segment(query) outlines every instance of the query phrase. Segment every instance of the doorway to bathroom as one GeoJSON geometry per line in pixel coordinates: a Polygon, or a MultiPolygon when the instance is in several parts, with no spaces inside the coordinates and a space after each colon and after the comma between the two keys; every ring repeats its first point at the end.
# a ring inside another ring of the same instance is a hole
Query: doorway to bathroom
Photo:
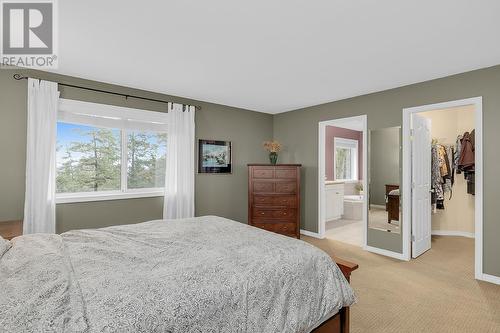
{"type": "Polygon", "coordinates": [[[361,247],[366,246],[367,212],[367,116],[363,115],[353,117],[324,121],[319,123],[319,166],[318,179],[319,199],[318,228],[320,237],[342,242],[361,247]]]}

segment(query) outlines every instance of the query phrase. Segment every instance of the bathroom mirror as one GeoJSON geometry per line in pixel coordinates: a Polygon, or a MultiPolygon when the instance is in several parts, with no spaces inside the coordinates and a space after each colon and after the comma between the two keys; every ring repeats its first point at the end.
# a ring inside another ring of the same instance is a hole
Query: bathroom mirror
{"type": "Polygon", "coordinates": [[[400,180],[401,172],[400,168],[401,154],[401,127],[392,127],[390,128],[375,129],[370,131],[369,160],[370,164],[369,169],[369,203],[368,226],[371,229],[375,229],[399,234],[401,230],[402,214],[400,195],[400,180]]]}

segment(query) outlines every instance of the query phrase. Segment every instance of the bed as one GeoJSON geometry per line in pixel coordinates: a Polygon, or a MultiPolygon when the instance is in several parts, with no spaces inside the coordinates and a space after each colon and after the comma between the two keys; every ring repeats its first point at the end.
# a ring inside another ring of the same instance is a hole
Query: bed
{"type": "Polygon", "coordinates": [[[305,242],[215,216],[207,216],[181,220],[160,220],[131,225],[117,226],[99,229],[77,230],[58,235],[48,234],[24,235],[9,241],[0,238],[0,277],[2,288],[0,299],[0,327],[11,332],[49,331],[54,332],[324,332],[349,332],[349,308],[356,300],[347,280],[357,265],[338,260],[338,265],[324,252],[305,242]]]}

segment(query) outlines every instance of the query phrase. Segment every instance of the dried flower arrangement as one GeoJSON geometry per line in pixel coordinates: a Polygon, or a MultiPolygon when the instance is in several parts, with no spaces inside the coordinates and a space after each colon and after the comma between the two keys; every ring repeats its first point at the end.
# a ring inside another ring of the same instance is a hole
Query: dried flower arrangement
{"type": "Polygon", "coordinates": [[[264,149],[268,151],[269,152],[269,156],[270,162],[272,165],[276,165],[278,156],[278,152],[282,149],[282,144],[277,141],[272,140],[274,141],[265,141],[263,144],[264,149]]]}
{"type": "Polygon", "coordinates": [[[264,149],[271,153],[275,153],[279,152],[282,148],[282,144],[277,141],[265,141],[263,144],[264,149]]]}

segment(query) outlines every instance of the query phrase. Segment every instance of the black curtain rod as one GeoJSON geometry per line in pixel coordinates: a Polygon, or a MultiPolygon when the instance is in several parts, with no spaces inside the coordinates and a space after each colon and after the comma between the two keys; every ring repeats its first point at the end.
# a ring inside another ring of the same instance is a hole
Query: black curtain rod
{"type": "MultiPolygon", "coordinates": [[[[102,93],[110,94],[125,97],[125,99],[131,98],[144,100],[162,103],[169,103],[169,101],[167,101],[156,99],[138,96],[114,92],[86,87],[74,85],[61,83],[57,82],[58,84],[62,86],[80,89],[102,93]]],[[[12,76],[16,80],[22,80],[30,78],[25,76],[17,73],[12,76]]],[[[196,110],[201,110],[201,106],[195,106],[196,110]]],[[[37,79],[39,78],[34,78],[37,79]]],[[[182,104],[185,105],[187,104],[182,104]]]]}

